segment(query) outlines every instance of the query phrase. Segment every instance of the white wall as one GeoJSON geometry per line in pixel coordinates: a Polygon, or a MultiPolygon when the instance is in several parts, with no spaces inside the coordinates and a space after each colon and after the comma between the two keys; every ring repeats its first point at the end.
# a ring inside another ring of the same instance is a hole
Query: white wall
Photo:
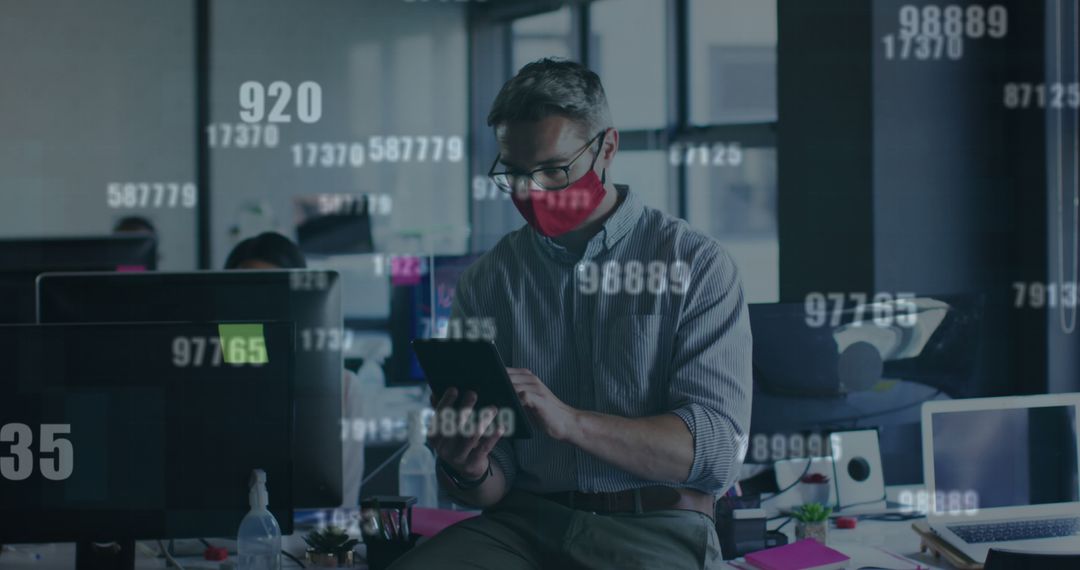
{"type": "Polygon", "coordinates": [[[139,0],[80,1],[73,0],[0,1],[0,237],[108,234],[115,220],[132,212],[150,217],[160,231],[162,268],[185,269],[195,266],[195,215],[193,209],[121,210],[108,208],[105,189],[108,182],[194,182],[195,139],[193,3],[189,0],[150,2],[139,0]]]}
{"type": "Polygon", "coordinates": [[[326,0],[314,3],[296,0],[236,0],[212,3],[211,116],[214,122],[239,122],[238,89],[243,82],[284,80],[295,86],[304,80],[320,83],[323,95],[323,118],[312,125],[294,121],[280,126],[281,141],[277,149],[218,149],[211,154],[213,266],[220,267],[233,244],[261,228],[258,223],[248,224],[238,237],[229,235],[229,228],[244,216],[237,213],[250,203],[263,200],[274,212],[278,231],[293,236],[293,197],[321,193],[389,193],[395,202],[390,217],[374,217],[377,249],[392,253],[426,250],[442,253],[461,253],[466,249],[469,184],[466,173],[467,155],[459,162],[367,163],[359,168],[299,168],[293,165],[292,144],[307,142],[367,142],[370,135],[466,136],[466,38],[464,5],[457,3],[410,3],[397,0],[326,0]],[[408,239],[408,234],[426,234],[426,239],[408,239]]]}
{"type": "MultiPolygon", "coordinates": [[[[469,189],[465,158],[461,162],[370,164],[358,169],[302,169],[292,166],[292,143],[366,141],[370,135],[466,135],[466,36],[463,3],[410,3],[397,0],[231,0],[211,3],[211,121],[239,123],[238,88],[243,81],[317,81],[323,88],[323,118],[316,124],[283,124],[277,149],[216,149],[211,152],[211,219],[212,265],[219,268],[237,239],[228,230],[240,220],[247,235],[261,228],[259,220],[237,214],[247,204],[262,202],[276,213],[277,229],[293,235],[293,196],[325,192],[393,194],[394,206],[391,216],[376,219],[377,248],[392,253],[426,250],[452,253],[465,251],[469,189]]],[[[107,182],[195,182],[195,126],[194,9],[192,0],[147,1],[0,0],[0,237],[105,234],[123,214],[149,216],[160,232],[163,269],[188,270],[196,267],[196,221],[194,208],[110,209],[105,201],[107,182]]]]}

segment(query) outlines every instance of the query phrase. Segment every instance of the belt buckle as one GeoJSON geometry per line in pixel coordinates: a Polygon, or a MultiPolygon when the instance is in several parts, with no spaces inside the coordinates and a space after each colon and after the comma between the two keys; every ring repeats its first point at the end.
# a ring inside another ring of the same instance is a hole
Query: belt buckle
{"type": "MultiPolygon", "coordinates": [[[[595,510],[589,507],[594,507],[596,506],[594,502],[586,501],[588,500],[583,500],[582,503],[585,511],[595,515],[599,513],[595,510]]],[[[582,493],[584,498],[590,495],[587,493],[582,493]]]]}

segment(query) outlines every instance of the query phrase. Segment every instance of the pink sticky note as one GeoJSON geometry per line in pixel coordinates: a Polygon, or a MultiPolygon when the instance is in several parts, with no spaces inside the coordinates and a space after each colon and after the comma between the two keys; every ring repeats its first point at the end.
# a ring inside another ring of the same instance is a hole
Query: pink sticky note
{"type": "Polygon", "coordinates": [[[391,283],[395,286],[410,286],[419,284],[422,276],[422,266],[420,257],[410,256],[397,256],[391,258],[391,283]]]}
{"type": "Polygon", "coordinates": [[[413,511],[412,528],[413,533],[429,537],[434,536],[446,528],[461,521],[478,516],[479,512],[470,512],[414,507],[413,511]]]}

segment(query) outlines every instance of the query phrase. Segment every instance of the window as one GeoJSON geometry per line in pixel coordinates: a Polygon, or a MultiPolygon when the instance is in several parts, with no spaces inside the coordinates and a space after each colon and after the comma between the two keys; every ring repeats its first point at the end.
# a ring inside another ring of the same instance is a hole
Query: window
{"type": "Polygon", "coordinates": [[[572,20],[570,7],[565,7],[559,10],[515,20],[512,25],[513,44],[512,49],[513,74],[527,63],[546,57],[557,57],[573,59],[572,20]]]}
{"type": "Polygon", "coordinates": [[[0,232],[5,238],[68,235],[107,235],[118,220],[129,215],[146,216],[157,229],[161,270],[187,270],[196,267],[196,241],[191,237],[196,224],[196,208],[153,208],[144,194],[142,203],[118,204],[107,202],[108,185],[147,182],[187,184],[196,181],[195,130],[195,102],[190,80],[195,73],[193,8],[191,2],[110,2],[98,4],[44,1],[3,4],[0,28],[0,51],[13,55],[0,58],[0,76],[5,78],[0,101],[0,119],[5,139],[0,145],[0,232]]]}
{"type": "Polygon", "coordinates": [[[669,171],[666,167],[666,154],[662,151],[644,151],[620,150],[612,167],[612,178],[615,182],[628,184],[631,190],[642,198],[646,205],[668,212],[675,212],[675,205],[670,203],[674,193],[670,192],[669,171]]]}
{"type": "Polygon", "coordinates": [[[691,122],[700,125],[740,122],[774,121],[776,117],[776,71],[777,20],[775,0],[691,0],[689,13],[691,122]]]}
{"type": "Polygon", "coordinates": [[[589,52],[589,65],[601,77],[615,123],[620,130],[651,128],[662,128],[666,122],[667,105],[665,74],[665,2],[656,0],[603,0],[591,5],[589,52]]]}
{"type": "MultiPolygon", "coordinates": [[[[738,163],[728,166],[702,165],[697,162],[688,165],[688,222],[718,238],[734,259],[739,268],[748,302],[775,302],[779,297],[779,254],[776,217],[777,207],[776,150],[771,148],[739,149],[740,156],[738,163]]],[[[719,155],[710,147],[712,158],[719,155]]]]}
{"type": "Polygon", "coordinates": [[[737,136],[730,135],[723,127],[734,124],[775,122],[776,118],[776,66],[777,20],[775,0],[689,0],[689,122],[693,125],[706,127],[711,134],[703,140],[684,141],[676,138],[676,163],[686,170],[686,220],[717,238],[731,254],[739,268],[747,302],[776,302],[779,298],[779,249],[777,227],[777,175],[776,150],[770,146],[749,146],[737,136]]]}

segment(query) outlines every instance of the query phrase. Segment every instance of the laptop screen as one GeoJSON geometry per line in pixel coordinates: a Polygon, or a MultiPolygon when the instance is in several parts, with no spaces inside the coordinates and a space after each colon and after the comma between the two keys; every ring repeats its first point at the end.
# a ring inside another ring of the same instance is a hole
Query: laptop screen
{"type": "MultiPolygon", "coordinates": [[[[1078,501],[1076,406],[1069,405],[990,410],[939,412],[932,414],[933,454],[933,474],[937,493],[974,493],[979,509],[1070,502],[1078,501]]],[[[944,512],[939,499],[938,512],[944,512]]]]}

